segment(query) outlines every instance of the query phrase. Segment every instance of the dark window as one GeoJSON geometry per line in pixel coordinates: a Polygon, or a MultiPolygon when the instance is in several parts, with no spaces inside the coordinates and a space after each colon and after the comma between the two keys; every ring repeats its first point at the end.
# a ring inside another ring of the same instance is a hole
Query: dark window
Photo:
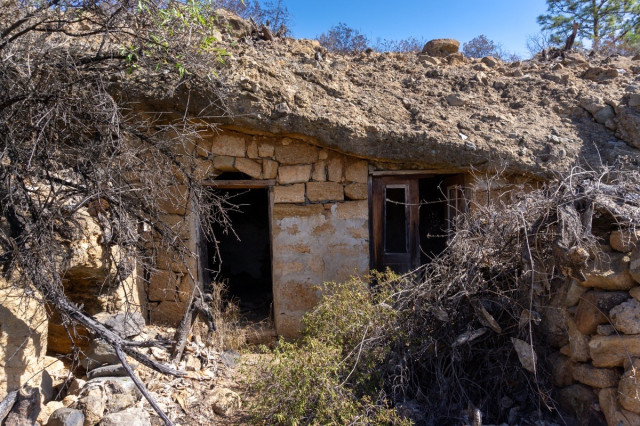
{"type": "Polygon", "coordinates": [[[406,192],[407,188],[403,186],[401,187],[387,187],[385,201],[385,236],[384,240],[386,253],[407,253],[408,249],[407,226],[408,220],[408,213],[406,192]]]}

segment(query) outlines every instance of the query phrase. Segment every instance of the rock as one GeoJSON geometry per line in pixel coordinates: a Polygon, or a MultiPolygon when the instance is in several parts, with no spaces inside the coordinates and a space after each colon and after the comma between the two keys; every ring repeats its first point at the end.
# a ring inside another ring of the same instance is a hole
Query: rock
{"type": "Polygon", "coordinates": [[[419,61],[423,63],[434,65],[439,65],[440,61],[436,58],[429,55],[424,54],[420,54],[418,57],[419,61]]]}
{"type": "Polygon", "coordinates": [[[617,125],[616,136],[625,141],[630,146],[640,149],[640,112],[631,108],[623,108],[616,116],[615,120],[617,125]]]}
{"type": "Polygon", "coordinates": [[[582,74],[581,78],[597,82],[605,82],[616,78],[619,74],[616,68],[612,68],[594,67],[590,67],[582,74]]]}
{"type": "Polygon", "coordinates": [[[146,426],[151,424],[149,416],[145,410],[141,408],[127,408],[126,410],[119,412],[106,415],[100,423],[100,426],[118,426],[125,425],[146,426]]]}
{"type": "Polygon", "coordinates": [[[596,367],[622,367],[628,358],[640,357],[640,338],[636,336],[614,335],[612,336],[593,336],[589,343],[589,351],[592,363],[596,367]]]}
{"type": "Polygon", "coordinates": [[[640,93],[634,93],[629,95],[629,106],[633,107],[637,107],[640,106],[640,93]]]}
{"type": "Polygon", "coordinates": [[[596,334],[598,324],[605,324],[609,323],[609,311],[614,307],[627,300],[630,295],[626,292],[614,292],[588,291],[580,299],[575,315],[575,322],[578,330],[583,334],[587,335],[596,334]]]}
{"type": "Polygon", "coordinates": [[[572,363],[568,357],[558,352],[554,352],[547,357],[547,362],[551,369],[553,384],[558,387],[562,388],[570,385],[574,383],[571,367],[572,363]]]}
{"type": "Polygon", "coordinates": [[[437,57],[445,57],[453,53],[457,53],[461,44],[457,40],[451,39],[435,39],[426,43],[422,50],[422,54],[426,54],[430,56],[437,57]]]}
{"type": "Polygon", "coordinates": [[[580,285],[578,281],[574,279],[572,279],[566,291],[563,303],[563,307],[564,306],[568,308],[577,305],[579,301],[582,296],[588,289],[580,285]]]}
{"type": "Polygon", "coordinates": [[[94,387],[87,390],[83,389],[83,393],[75,405],[75,408],[81,410],[85,418],[85,426],[92,426],[98,424],[102,418],[104,414],[106,406],[106,400],[103,389],[99,387],[94,387]]]}
{"type": "Polygon", "coordinates": [[[40,413],[38,414],[37,421],[43,425],[47,423],[52,413],[61,408],[64,408],[64,404],[59,401],[50,401],[42,407],[40,413]]]}
{"type": "Polygon", "coordinates": [[[458,94],[451,94],[446,97],[447,103],[451,106],[464,106],[466,103],[465,99],[460,95],[458,94]]]}
{"type": "Polygon", "coordinates": [[[627,410],[640,415],[640,361],[635,359],[634,365],[623,374],[618,386],[618,398],[621,406],[627,410]]]}
{"type": "Polygon", "coordinates": [[[558,393],[557,401],[562,411],[576,418],[578,424],[585,425],[600,425],[604,423],[600,413],[596,409],[598,403],[598,399],[590,387],[579,384],[575,384],[562,389],[558,393]]]}
{"type": "Polygon", "coordinates": [[[640,247],[636,247],[632,252],[630,256],[629,273],[636,283],[640,283],[640,247]]]}
{"type": "Polygon", "coordinates": [[[200,371],[202,367],[201,362],[199,358],[191,354],[187,354],[184,361],[185,363],[185,370],[188,371],[196,371],[194,372],[200,371]]]}
{"type": "Polygon", "coordinates": [[[597,326],[597,334],[603,336],[609,336],[615,334],[617,332],[614,326],[610,324],[602,324],[597,326]]]}
{"type": "Polygon", "coordinates": [[[573,378],[577,381],[586,385],[597,388],[606,388],[616,386],[618,383],[620,375],[615,369],[605,368],[595,368],[589,364],[577,363],[572,365],[571,370],[573,378]]]}
{"type": "Polygon", "coordinates": [[[567,322],[569,339],[569,356],[572,361],[577,362],[585,362],[590,359],[589,344],[589,338],[579,331],[575,322],[571,318],[567,318],[567,322]]]}
{"type": "Polygon", "coordinates": [[[215,413],[224,416],[228,416],[241,407],[241,398],[237,393],[225,388],[216,388],[211,395],[210,402],[215,413]]]}
{"type": "Polygon", "coordinates": [[[609,314],[613,324],[617,330],[625,334],[640,334],[640,303],[637,299],[631,298],[631,299],[620,304],[611,309],[609,314]]]}
{"type": "Polygon", "coordinates": [[[635,285],[629,270],[630,257],[622,253],[604,253],[602,258],[596,261],[590,261],[588,267],[584,272],[586,280],[580,283],[582,286],[608,290],[628,290],[635,285]]]}
{"type": "Polygon", "coordinates": [[[603,108],[597,111],[593,116],[597,123],[604,124],[609,120],[615,117],[615,112],[613,108],[609,105],[608,105],[603,108]]]}
{"type": "Polygon", "coordinates": [[[491,56],[487,56],[483,58],[482,58],[481,62],[487,66],[487,67],[492,68],[496,67],[500,62],[495,58],[491,56]]]}
{"type": "Polygon", "coordinates": [[[136,396],[131,394],[113,394],[107,398],[105,409],[105,413],[116,413],[126,409],[135,405],[137,401],[136,396]]]}
{"type": "Polygon", "coordinates": [[[225,350],[221,355],[221,360],[224,365],[230,368],[235,368],[240,360],[241,356],[241,354],[233,350],[225,350]]]}
{"type": "Polygon", "coordinates": [[[629,291],[630,296],[640,301],[640,286],[636,287],[635,287],[630,290],[629,291]]]}
{"type": "MultiPolygon", "coordinates": [[[[96,368],[92,370],[87,373],[87,377],[89,380],[100,377],[120,377],[129,376],[123,365],[119,364],[120,365],[108,365],[96,368]]],[[[137,365],[135,364],[130,364],[133,369],[135,369],[137,365]]]]}
{"type": "Polygon", "coordinates": [[[119,364],[120,361],[116,354],[114,349],[107,342],[102,339],[93,339],[90,343],[85,353],[87,357],[81,360],[81,365],[89,370],[105,364],[110,365],[119,364]]]}
{"type": "Polygon", "coordinates": [[[48,426],[83,426],[85,418],[83,414],[80,410],[69,408],[59,408],[53,412],[46,424],[48,426]]]}
{"type": "Polygon", "coordinates": [[[634,413],[628,411],[620,407],[617,400],[618,389],[614,387],[614,388],[601,389],[599,393],[599,402],[600,408],[609,426],[633,426],[640,425],[640,416],[634,413]]]}
{"type": "Polygon", "coordinates": [[[618,230],[610,233],[610,245],[614,250],[625,253],[631,252],[636,246],[636,245],[640,239],[640,231],[622,230],[618,230]]]}
{"type": "Polygon", "coordinates": [[[143,316],[138,312],[132,311],[130,312],[113,314],[101,313],[95,315],[95,318],[124,338],[136,337],[144,328],[146,324],[143,316]]]}

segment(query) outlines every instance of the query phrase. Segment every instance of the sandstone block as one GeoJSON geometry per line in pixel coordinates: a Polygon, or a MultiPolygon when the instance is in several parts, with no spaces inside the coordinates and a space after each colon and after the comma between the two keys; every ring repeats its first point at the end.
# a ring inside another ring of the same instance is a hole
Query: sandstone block
{"type": "Polygon", "coordinates": [[[306,184],[307,197],[311,202],[328,201],[342,201],[344,198],[344,193],[342,184],[334,182],[310,182],[306,184]]]}
{"type": "Polygon", "coordinates": [[[547,359],[548,364],[551,368],[552,379],[555,386],[560,387],[565,387],[571,385],[574,381],[571,367],[572,363],[568,357],[558,352],[553,352],[547,359]]]}
{"type": "Polygon", "coordinates": [[[426,43],[423,48],[422,53],[430,56],[437,57],[445,57],[453,53],[457,53],[461,44],[457,40],[451,39],[435,39],[426,43]]]}
{"type": "Polygon", "coordinates": [[[179,274],[173,271],[159,270],[153,273],[150,277],[148,295],[150,301],[177,300],[176,290],[179,282],[179,274]]]}
{"type": "Polygon", "coordinates": [[[211,150],[213,154],[219,155],[223,155],[237,157],[244,157],[246,153],[246,145],[245,140],[243,137],[228,135],[221,135],[216,137],[213,141],[211,150]]]}
{"type": "Polygon", "coordinates": [[[247,157],[251,159],[256,159],[260,158],[258,150],[258,145],[256,141],[253,141],[247,144],[247,157]]]}
{"type": "Polygon", "coordinates": [[[150,306],[150,318],[151,322],[172,325],[177,325],[181,320],[184,315],[186,309],[186,305],[184,302],[170,301],[162,301],[156,306],[150,306]]]}
{"type": "Polygon", "coordinates": [[[258,179],[261,177],[262,168],[261,164],[253,160],[246,158],[237,158],[235,162],[235,167],[237,171],[247,174],[253,178],[258,179]]]}
{"type": "Polygon", "coordinates": [[[365,201],[346,201],[348,202],[338,203],[337,206],[337,217],[340,219],[361,219],[368,220],[368,203],[365,201]]]}
{"type": "Polygon", "coordinates": [[[235,163],[235,157],[229,156],[216,156],[213,160],[214,169],[220,172],[236,172],[235,163]]]}
{"type": "Polygon", "coordinates": [[[303,205],[289,204],[281,204],[273,206],[273,219],[277,221],[287,218],[295,218],[300,219],[307,218],[313,220],[312,216],[320,217],[324,214],[324,209],[322,205],[318,204],[303,205]]]}
{"type": "Polygon", "coordinates": [[[193,172],[194,177],[199,180],[206,179],[213,175],[215,171],[214,167],[212,162],[208,160],[198,160],[193,172]]]}
{"type": "Polygon", "coordinates": [[[589,350],[592,360],[592,364],[596,367],[621,367],[629,357],[634,358],[640,357],[640,337],[636,335],[635,336],[621,335],[613,335],[611,336],[593,336],[589,343],[589,350]]]}
{"type": "Polygon", "coordinates": [[[640,113],[634,108],[623,108],[617,116],[616,115],[615,121],[617,125],[616,136],[624,140],[630,146],[640,149],[640,113]]]}
{"type": "Polygon", "coordinates": [[[629,295],[635,299],[640,301],[640,286],[636,287],[635,287],[630,290],[629,291],[629,295]]]}
{"type": "Polygon", "coordinates": [[[274,156],[275,149],[272,143],[263,142],[258,144],[258,153],[259,157],[264,158],[270,158],[274,156]]]}
{"type": "Polygon", "coordinates": [[[627,300],[629,296],[627,292],[615,292],[587,291],[580,299],[575,315],[575,322],[579,331],[583,334],[587,335],[596,334],[598,324],[605,324],[609,323],[609,311],[615,306],[627,300]]]}
{"type": "Polygon", "coordinates": [[[595,368],[589,364],[577,363],[572,365],[571,370],[573,378],[577,381],[586,385],[597,388],[607,388],[616,386],[621,375],[614,369],[608,368],[595,368]]]}
{"type": "Polygon", "coordinates": [[[599,402],[600,408],[606,419],[607,425],[612,426],[634,426],[640,424],[640,416],[636,414],[621,408],[618,402],[618,391],[617,387],[612,387],[614,388],[601,389],[599,393],[599,402]]]}
{"type": "Polygon", "coordinates": [[[327,167],[328,176],[328,180],[334,182],[342,182],[343,178],[343,158],[335,156],[328,160],[327,167]]]}
{"type": "Polygon", "coordinates": [[[282,186],[279,185],[274,187],[274,203],[305,203],[305,185],[301,183],[297,184],[282,186]]]}
{"type": "Polygon", "coordinates": [[[621,406],[627,410],[640,415],[640,369],[637,368],[639,363],[635,362],[633,366],[623,374],[618,386],[618,398],[621,406]]]}
{"type": "Polygon", "coordinates": [[[266,179],[275,179],[277,176],[278,168],[278,164],[276,161],[272,160],[265,159],[263,160],[262,161],[262,170],[263,178],[266,179]]]}
{"type": "Polygon", "coordinates": [[[618,230],[610,233],[610,245],[614,250],[625,253],[632,251],[640,240],[640,231],[622,230],[618,230]]]}
{"type": "Polygon", "coordinates": [[[589,346],[589,337],[580,332],[575,322],[571,318],[567,318],[567,322],[569,339],[569,351],[571,360],[575,362],[584,362],[588,361],[590,357],[589,346]]]}
{"type": "Polygon", "coordinates": [[[358,160],[354,161],[350,161],[346,164],[344,172],[344,176],[346,181],[350,182],[363,183],[367,183],[368,179],[368,162],[364,160],[358,160]]]}
{"type": "Polygon", "coordinates": [[[322,160],[319,160],[318,162],[313,165],[312,180],[314,181],[323,182],[327,180],[326,165],[326,161],[322,160]]]}
{"type": "Polygon", "coordinates": [[[605,253],[599,261],[590,261],[588,267],[584,272],[586,277],[586,281],[580,283],[585,287],[593,287],[606,290],[628,290],[636,285],[630,273],[630,257],[622,253],[605,253]]]}
{"type": "Polygon", "coordinates": [[[637,299],[631,298],[631,299],[620,304],[611,309],[610,314],[611,321],[617,330],[625,334],[640,334],[640,303],[637,299]]]}
{"type": "Polygon", "coordinates": [[[282,184],[301,183],[308,182],[310,178],[312,166],[308,164],[306,165],[284,166],[280,166],[278,170],[278,182],[282,184]]]}
{"type": "Polygon", "coordinates": [[[580,285],[578,281],[574,279],[572,279],[566,291],[563,303],[563,306],[568,307],[566,308],[572,307],[578,304],[582,296],[588,289],[580,285]]]}
{"type": "Polygon", "coordinates": [[[316,162],[318,159],[318,149],[314,146],[303,144],[288,144],[290,145],[277,146],[275,149],[275,159],[281,164],[285,165],[306,164],[310,164],[316,162]]]}
{"type": "Polygon", "coordinates": [[[324,150],[324,149],[320,151],[318,155],[319,160],[326,160],[328,158],[328,154],[327,150],[324,150]]]}
{"type": "Polygon", "coordinates": [[[168,189],[158,201],[158,205],[161,211],[167,214],[185,215],[188,210],[190,205],[187,188],[186,186],[180,185],[169,187],[168,189]]]}
{"type": "Polygon", "coordinates": [[[348,199],[355,200],[364,200],[368,198],[368,189],[366,184],[362,183],[353,183],[345,186],[345,195],[348,199]]]}

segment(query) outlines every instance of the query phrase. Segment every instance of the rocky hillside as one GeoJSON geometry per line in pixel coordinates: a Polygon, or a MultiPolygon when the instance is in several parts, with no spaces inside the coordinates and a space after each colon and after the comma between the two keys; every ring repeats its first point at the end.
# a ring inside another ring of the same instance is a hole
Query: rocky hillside
{"type": "MultiPolygon", "coordinates": [[[[222,38],[240,40],[229,49],[232,55],[220,72],[223,88],[222,95],[232,115],[224,120],[227,125],[277,134],[298,135],[312,142],[362,157],[384,159],[410,166],[499,168],[540,175],[566,169],[580,161],[594,166],[619,160],[638,164],[640,141],[640,58],[615,57],[591,58],[572,51],[562,58],[505,63],[494,58],[470,59],[461,54],[387,53],[367,52],[353,57],[329,53],[315,41],[287,39],[265,40],[248,23],[225,13],[220,18],[225,32],[222,38]]],[[[199,111],[213,96],[195,91],[185,94],[189,84],[183,84],[174,96],[161,102],[162,107],[171,106],[183,112],[187,95],[193,111],[199,111]]],[[[157,105],[164,93],[144,94],[157,105]]]]}

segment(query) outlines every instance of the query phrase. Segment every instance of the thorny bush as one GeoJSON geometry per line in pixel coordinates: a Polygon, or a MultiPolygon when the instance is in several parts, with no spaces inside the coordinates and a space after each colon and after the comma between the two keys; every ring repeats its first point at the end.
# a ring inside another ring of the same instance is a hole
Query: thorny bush
{"type": "Polygon", "coordinates": [[[636,228],[640,219],[640,173],[609,169],[596,172],[575,169],[567,176],[538,186],[498,185],[499,178],[481,179],[469,212],[457,216],[446,251],[429,263],[406,275],[380,274],[342,284],[327,284],[320,305],[305,318],[306,330],[298,343],[281,343],[256,386],[260,392],[255,412],[262,418],[284,424],[372,424],[383,412],[387,421],[399,421],[399,414],[419,424],[458,424],[480,418],[487,423],[499,423],[520,418],[533,421],[560,417],[553,399],[549,368],[544,361],[549,348],[542,319],[548,314],[551,299],[562,297],[571,279],[583,280],[587,264],[603,255],[598,246],[613,228],[636,228]],[[537,353],[536,364],[520,363],[521,348],[537,353]]]}

